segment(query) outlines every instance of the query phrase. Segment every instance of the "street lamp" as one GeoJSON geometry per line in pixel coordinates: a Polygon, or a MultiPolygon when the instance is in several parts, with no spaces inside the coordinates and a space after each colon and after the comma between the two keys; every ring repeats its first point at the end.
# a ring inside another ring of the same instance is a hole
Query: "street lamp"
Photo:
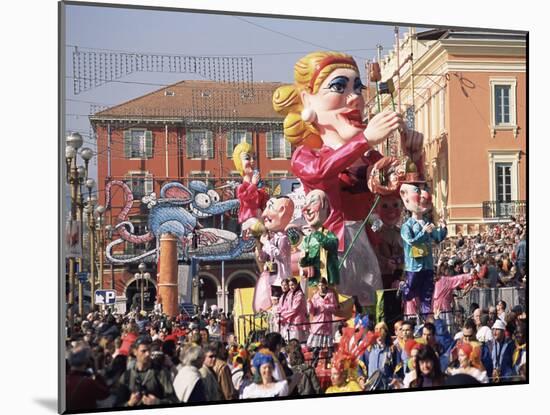
{"type": "MultiPolygon", "coordinates": [[[[114,269],[113,264],[110,260],[110,268],[111,278],[110,285],[110,289],[115,289],[114,273],[114,269]]],[[[106,235],[109,240],[111,240],[113,235],[113,229],[112,225],[108,224],[105,227],[105,229],[106,235]]],[[[105,249],[103,249],[103,252],[105,252],[105,249]]]]}
{"type": "MultiPolygon", "coordinates": [[[[79,223],[79,239],[82,246],[83,237],[84,221],[83,217],[84,205],[84,199],[82,190],[82,186],[85,182],[87,178],[87,170],[82,166],[78,166],[76,170],[77,172],[77,178],[78,184],[76,204],[78,209],[77,214],[77,219],[79,223]]],[[[79,315],[83,317],[84,309],[83,305],[84,293],[84,281],[79,278],[78,285],[78,307],[79,315]]],[[[83,258],[82,255],[77,259],[79,272],[83,272],[83,258]]]]}
{"type": "Polygon", "coordinates": [[[96,228],[99,252],[99,268],[98,272],[99,276],[99,288],[103,290],[103,266],[104,258],[103,260],[104,249],[105,249],[104,245],[105,237],[104,239],[103,219],[103,215],[106,209],[104,205],[98,205],[95,209],[95,213],[97,217],[97,226],[96,228]]]}
{"type": "MultiPolygon", "coordinates": [[[[66,138],[65,156],[66,162],[66,182],[70,187],[71,204],[70,215],[70,227],[72,228],[73,224],[77,219],[77,207],[78,205],[77,194],[80,182],[79,181],[79,173],[77,167],[77,150],[82,146],[83,142],[82,136],[77,133],[71,133],[66,138]]],[[[73,254],[69,258],[69,294],[68,301],[69,317],[70,333],[72,333],[74,322],[74,313],[75,275],[75,258],[73,254]]]]}
{"type": "Polygon", "coordinates": [[[148,273],[144,273],[146,269],[147,268],[145,263],[141,262],[138,266],[139,273],[135,273],[136,280],[140,279],[140,294],[141,310],[144,310],[144,279],[147,275],[150,276],[150,274],[148,273]]]}
{"type": "Polygon", "coordinates": [[[96,286],[95,267],[95,226],[94,207],[97,202],[97,198],[91,194],[96,182],[89,177],[85,183],[88,190],[88,194],[87,203],[85,209],[87,214],[89,246],[90,257],[89,261],[90,271],[89,276],[90,280],[91,300],[91,311],[93,311],[95,304],[95,290],[96,286]]]}
{"type": "Polygon", "coordinates": [[[82,136],[78,133],[77,132],[73,132],[66,137],[66,145],[73,148],[77,150],[82,146],[83,142],[82,136]]]}
{"type": "Polygon", "coordinates": [[[88,172],[88,168],[89,162],[93,157],[93,151],[89,148],[86,147],[81,149],[80,154],[85,163],[86,174],[88,172]]]}

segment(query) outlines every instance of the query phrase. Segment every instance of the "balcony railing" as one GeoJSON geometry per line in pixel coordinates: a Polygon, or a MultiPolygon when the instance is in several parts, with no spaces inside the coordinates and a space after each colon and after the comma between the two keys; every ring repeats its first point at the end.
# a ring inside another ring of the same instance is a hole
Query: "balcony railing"
{"type": "Polygon", "coordinates": [[[483,209],[483,216],[485,219],[500,218],[508,218],[512,216],[516,217],[521,215],[525,215],[527,211],[527,201],[512,201],[508,202],[498,201],[484,201],[482,205],[483,209]]]}

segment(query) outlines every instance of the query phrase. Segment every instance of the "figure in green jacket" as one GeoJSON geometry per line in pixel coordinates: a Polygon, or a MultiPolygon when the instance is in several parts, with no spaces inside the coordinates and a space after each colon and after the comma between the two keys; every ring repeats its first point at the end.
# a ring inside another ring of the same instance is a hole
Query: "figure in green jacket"
{"type": "Polygon", "coordinates": [[[307,229],[304,230],[305,236],[300,247],[302,254],[300,261],[300,266],[302,269],[302,274],[308,281],[308,286],[316,286],[321,278],[326,278],[330,286],[338,285],[339,281],[338,256],[338,246],[339,242],[337,236],[332,232],[322,226],[324,222],[328,217],[330,212],[330,207],[328,199],[324,191],[316,189],[307,194],[305,204],[302,210],[302,214],[308,225],[307,229]]]}

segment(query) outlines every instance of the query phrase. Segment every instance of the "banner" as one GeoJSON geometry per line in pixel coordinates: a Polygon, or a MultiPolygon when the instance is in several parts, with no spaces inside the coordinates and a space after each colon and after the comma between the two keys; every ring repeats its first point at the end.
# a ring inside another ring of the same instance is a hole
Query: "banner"
{"type": "Polygon", "coordinates": [[[66,224],[65,238],[66,256],[68,258],[78,258],[82,257],[82,246],[81,241],[80,222],[69,219],[66,224]]]}

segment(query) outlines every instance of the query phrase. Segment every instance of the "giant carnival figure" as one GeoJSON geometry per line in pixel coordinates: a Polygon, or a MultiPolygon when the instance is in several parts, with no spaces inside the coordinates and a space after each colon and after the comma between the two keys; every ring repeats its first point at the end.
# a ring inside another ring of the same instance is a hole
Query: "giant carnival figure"
{"type": "Polygon", "coordinates": [[[291,248],[287,233],[285,232],[286,226],[290,223],[294,209],[294,203],[290,198],[283,196],[279,196],[268,201],[262,216],[264,223],[267,232],[261,236],[260,241],[262,245],[260,250],[257,253],[260,261],[264,264],[262,273],[256,284],[254,295],[253,306],[255,312],[264,311],[271,307],[271,298],[272,294],[279,297],[282,291],[281,286],[282,281],[291,277],[291,248]]]}
{"type": "Polygon", "coordinates": [[[401,235],[404,247],[404,262],[405,280],[399,285],[404,301],[408,302],[416,299],[416,304],[420,306],[420,313],[424,316],[431,312],[432,299],[434,290],[434,268],[432,250],[432,241],[439,242],[443,241],[447,233],[446,223],[442,218],[437,228],[425,216],[431,209],[431,196],[426,187],[426,182],[417,171],[413,163],[408,163],[406,176],[400,189],[400,195],[406,210],[410,212],[411,216],[401,227],[401,235]]]}
{"type": "Polygon", "coordinates": [[[356,295],[363,305],[375,303],[375,291],[383,287],[377,259],[366,232],[362,231],[361,222],[373,206],[375,195],[367,188],[367,169],[383,156],[372,147],[383,142],[390,135],[399,129],[401,133],[402,147],[408,155],[417,155],[422,146],[422,135],[408,131],[400,115],[391,111],[385,111],[376,115],[365,125],[363,121],[365,103],[362,93],[364,86],[361,81],[357,64],[351,56],[335,52],[314,52],[300,59],[295,65],[294,74],[295,84],[279,87],[274,93],[273,104],[276,111],[286,116],[284,123],[284,137],[296,147],[291,162],[293,172],[301,180],[306,193],[314,189],[321,189],[327,194],[332,211],[323,225],[338,236],[339,242],[338,248],[340,259],[340,280],[337,287],[339,292],[348,295],[356,295]],[[342,261],[345,250],[351,250],[346,260],[342,261]],[[359,236],[352,245],[355,235],[359,236]]]}
{"type": "Polygon", "coordinates": [[[401,218],[403,206],[399,194],[397,193],[382,196],[379,203],[376,208],[376,212],[381,220],[382,225],[378,233],[379,237],[379,242],[375,249],[377,254],[382,275],[384,289],[389,289],[399,282],[403,269],[403,245],[398,224],[401,218]]]}
{"type": "Polygon", "coordinates": [[[240,203],[238,219],[239,223],[242,224],[249,219],[254,218],[259,218],[269,198],[269,196],[265,190],[259,187],[260,183],[260,174],[255,168],[255,156],[253,146],[246,142],[242,142],[235,147],[232,158],[235,166],[243,178],[242,183],[237,188],[237,197],[240,203]]]}
{"type": "Polygon", "coordinates": [[[142,203],[146,204],[149,210],[148,219],[148,232],[141,235],[134,234],[134,227],[128,216],[134,204],[134,196],[127,184],[121,181],[115,180],[107,183],[105,193],[107,208],[111,203],[111,194],[113,186],[122,188],[124,195],[124,206],[117,218],[117,223],[114,229],[119,236],[106,247],[106,256],[111,263],[135,263],[149,256],[158,255],[158,242],[162,233],[169,233],[177,237],[182,245],[183,257],[206,261],[218,261],[231,259],[254,249],[254,240],[250,238],[239,238],[234,233],[224,230],[212,228],[202,228],[198,220],[220,214],[236,209],[239,205],[238,200],[221,201],[218,193],[200,181],[191,181],[187,187],[177,182],[170,182],[163,185],[158,199],[155,193],[142,197],[142,203]],[[130,258],[114,254],[115,247],[124,243],[139,244],[147,243],[156,239],[157,246],[144,253],[130,258]]]}
{"type": "Polygon", "coordinates": [[[307,287],[316,287],[320,280],[324,277],[329,285],[333,286],[339,284],[338,253],[338,239],[334,233],[323,227],[323,224],[329,216],[330,206],[325,192],[318,189],[308,192],[302,212],[303,216],[309,228],[309,233],[304,237],[300,246],[301,254],[300,265],[302,268],[302,274],[307,280],[307,287]]]}

